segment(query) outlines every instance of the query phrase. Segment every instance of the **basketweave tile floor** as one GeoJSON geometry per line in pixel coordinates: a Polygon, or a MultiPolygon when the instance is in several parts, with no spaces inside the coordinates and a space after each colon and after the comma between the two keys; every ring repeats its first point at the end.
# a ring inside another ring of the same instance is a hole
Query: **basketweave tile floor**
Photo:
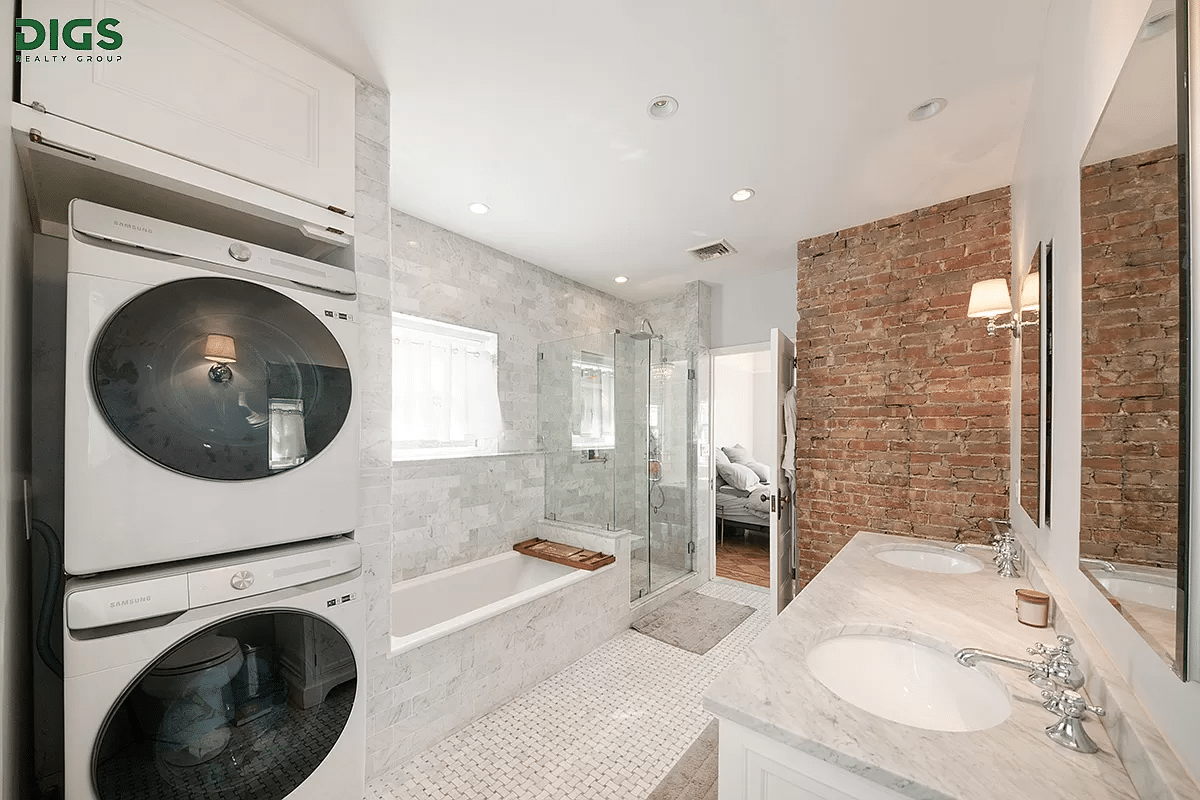
{"type": "Polygon", "coordinates": [[[713,718],[701,706],[702,692],[761,632],[770,620],[768,593],[738,584],[712,581],[697,589],[702,594],[755,607],[755,612],[704,656],[693,654],[631,630],[624,631],[563,670],[370,784],[366,796],[372,800],[543,800],[644,800],[713,718]]]}

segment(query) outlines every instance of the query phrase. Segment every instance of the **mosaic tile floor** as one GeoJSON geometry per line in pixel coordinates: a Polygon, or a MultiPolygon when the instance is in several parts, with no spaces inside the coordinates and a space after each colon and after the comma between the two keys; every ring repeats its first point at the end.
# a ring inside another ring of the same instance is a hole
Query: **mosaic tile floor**
{"type": "Polygon", "coordinates": [[[703,657],[674,647],[628,629],[568,667],[369,785],[366,796],[372,800],[644,800],[713,718],[701,708],[700,697],[708,685],[769,623],[768,595],[753,588],[715,581],[698,589],[703,594],[755,607],[757,611],[703,657]]]}

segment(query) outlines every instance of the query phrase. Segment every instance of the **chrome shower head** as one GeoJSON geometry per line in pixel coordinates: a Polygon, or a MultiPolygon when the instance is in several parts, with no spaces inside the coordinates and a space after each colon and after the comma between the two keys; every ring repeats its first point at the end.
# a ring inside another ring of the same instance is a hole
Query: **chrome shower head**
{"type": "Polygon", "coordinates": [[[652,326],[646,318],[642,320],[640,331],[629,334],[632,339],[641,341],[659,338],[654,332],[652,326]]]}

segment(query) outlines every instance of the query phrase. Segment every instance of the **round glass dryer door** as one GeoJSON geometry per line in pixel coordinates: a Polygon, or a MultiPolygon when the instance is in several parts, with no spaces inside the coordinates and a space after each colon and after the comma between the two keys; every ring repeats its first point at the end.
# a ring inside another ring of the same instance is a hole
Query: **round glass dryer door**
{"type": "Polygon", "coordinates": [[[157,464],[190,476],[215,480],[248,480],[270,476],[305,464],[331,443],[346,420],[351,401],[351,378],[346,356],[326,326],[300,304],[267,287],[228,278],[196,278],[164,284],[135,297],[115,313],[96,340],[91,365],[94,394],[111,427],[133,448],[157,464]]]}
{"type": "Polygon", "coordinates": [[[93,782],[98,800],[283,800],[326,759],[347,724],[355,698],[358,672],[348,641],[331,624],[302,612],[258,612],[232,619],[190,637],[150,664],[114,706],[101,730],[93,754],[93,782]]]}

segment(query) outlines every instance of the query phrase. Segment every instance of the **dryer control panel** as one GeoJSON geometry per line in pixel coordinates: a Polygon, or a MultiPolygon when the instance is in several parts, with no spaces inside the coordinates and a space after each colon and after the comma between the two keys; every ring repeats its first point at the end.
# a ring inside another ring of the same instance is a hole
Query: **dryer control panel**
{"type": "Polygon", "coordinates": [[[72,630],[84,630],[149,619],[307,584],[353,571],[361,566],[361,547],[352,540],[342,537],[332,542],[326,540],[266,549],[250,554],[243,553],[127,572],[121,575],[74,579],[68,582],[65,600],[65,625],[72,630]]]}

